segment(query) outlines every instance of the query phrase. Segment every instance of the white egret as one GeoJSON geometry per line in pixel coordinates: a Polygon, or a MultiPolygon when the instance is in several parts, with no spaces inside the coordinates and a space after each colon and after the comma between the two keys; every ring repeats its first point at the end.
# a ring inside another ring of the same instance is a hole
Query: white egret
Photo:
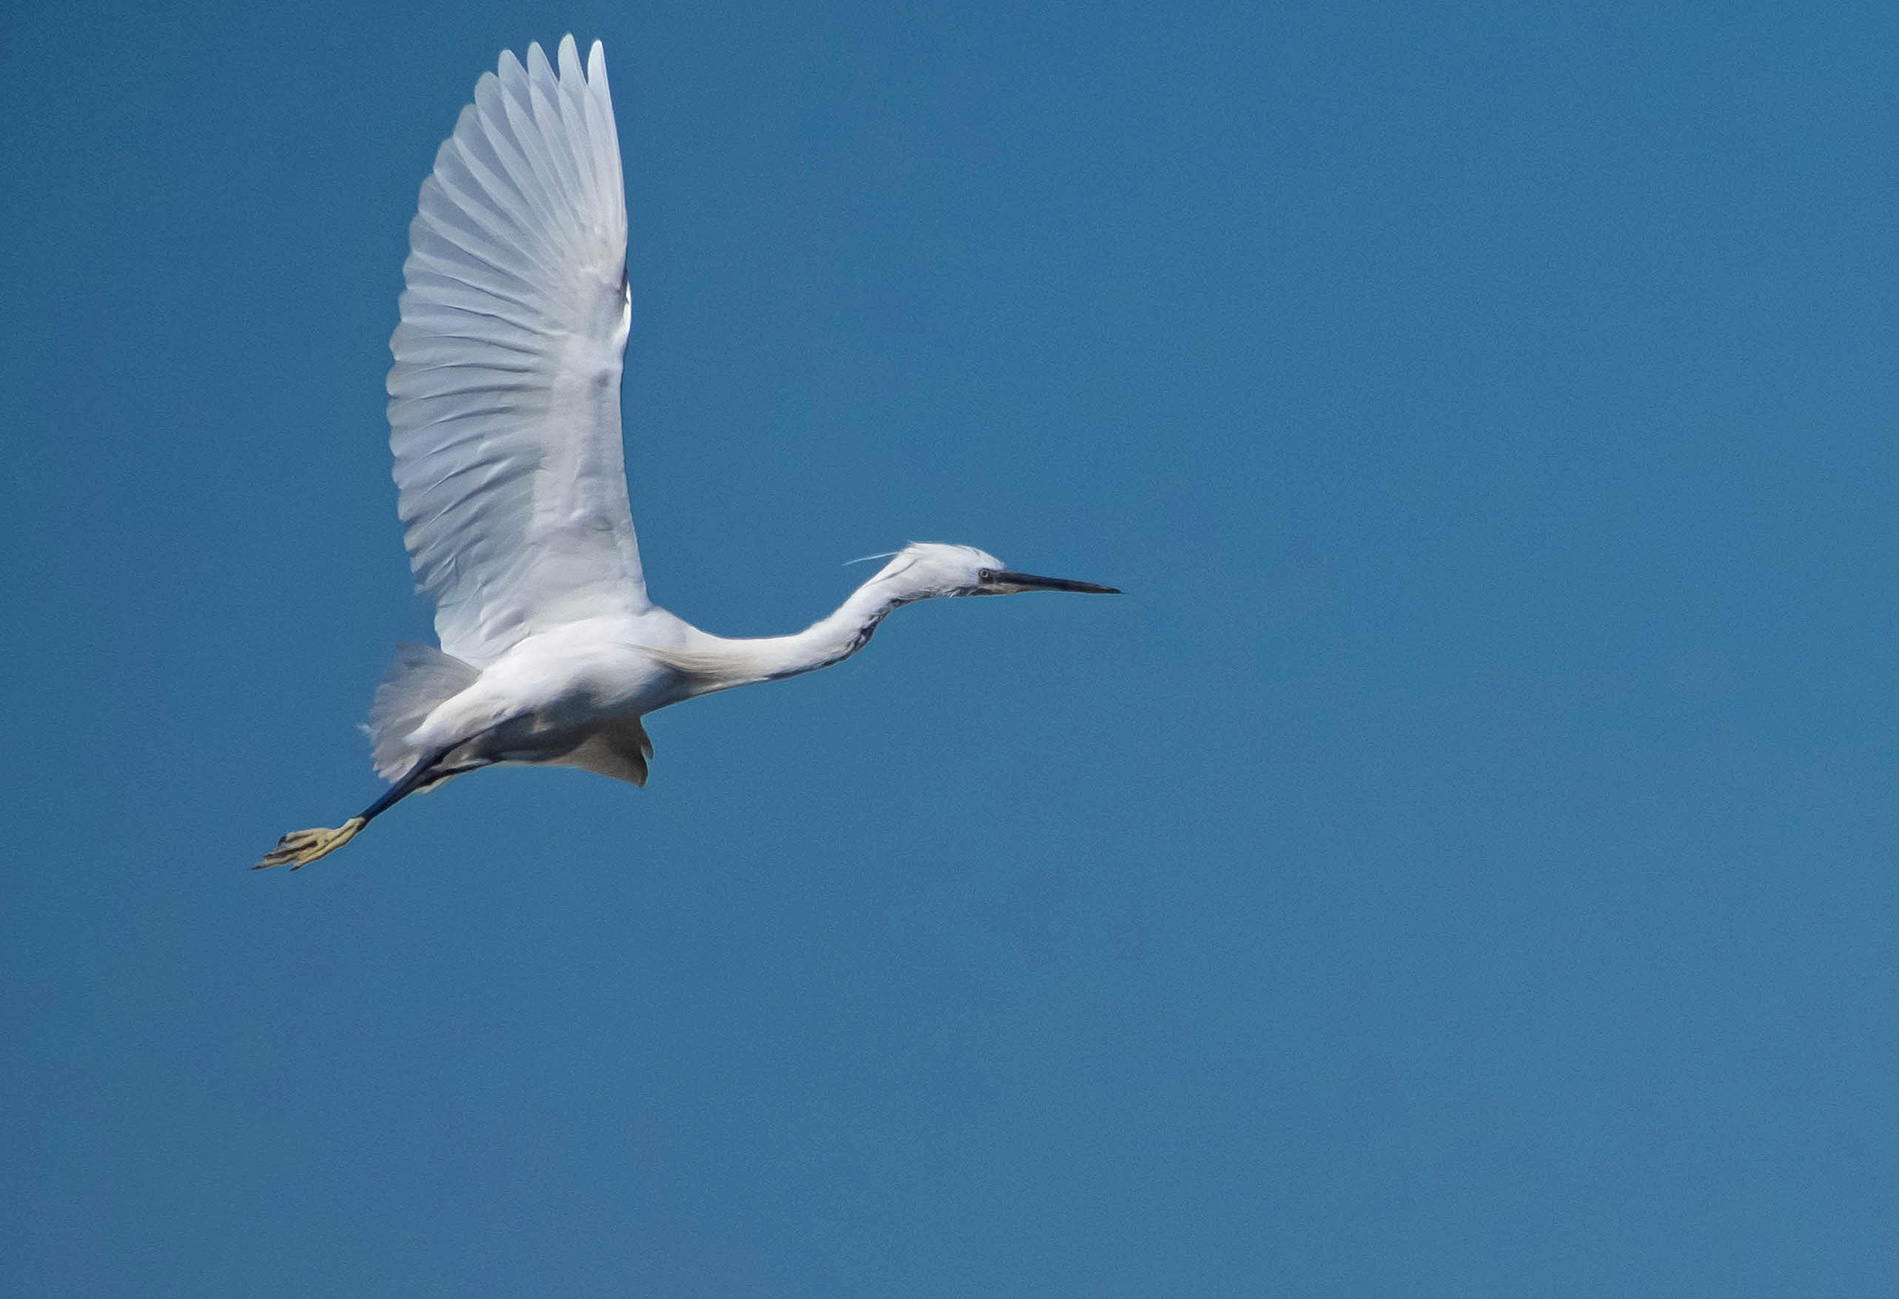
{"type": "Polygon", "coordinates": [[[641,717],[694,696],[828,667],[858,652],[890,611],[921,599],[1050,590],[1115,594],[1111,587],[1013,572],[990,554],[964,545],[910,544],[832,613],[794,636],[730,640],[701,631],[649,601],[629,508],[620,429],[620,377],[630,318],[623,178],[601,44],[592,45],[584,73],[571,35],[564,38],[554,68],[534,43],[524,64],[504,51],[496,73],[483,75],[420,191],[387,384],[394,468],[407,547],[418,586],[433,598],[440,650],[408,644],[376,693],[368,724],[376,772],[393,787],[343,826],[290,832],[258,865],[300,867],[339,849],[398,799],[484,767],[509,763],[571,766],[643,785],[652,751],[641,717]]]}

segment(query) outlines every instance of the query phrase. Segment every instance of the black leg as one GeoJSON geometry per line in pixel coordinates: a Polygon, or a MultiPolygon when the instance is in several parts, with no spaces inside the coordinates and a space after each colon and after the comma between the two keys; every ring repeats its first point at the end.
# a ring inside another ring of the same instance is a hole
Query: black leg
{"type": "MultiPolygon", "coordinates": [[[[404,777],[361,813],[357,817],[365,824],[405,797],[446,774],[436,769],[464,741],[440,750],[419,760],[404,777]]],[[[472,765],[465,770],[476,769],[472,765]]]]}
{"type": "Polygon", "coordinates": [[[443,779],[490,764],[485,760],[444,767],[449,754],[469,741],[465,740],[429,755],[417,762],[403,778],[363,812],[340,827],[295,831],[283,836],[276,847],[258,863],[257,869],[288,864],[293,870],[327,855],[348,843],[373,818],[409,794],[443,779]]]}

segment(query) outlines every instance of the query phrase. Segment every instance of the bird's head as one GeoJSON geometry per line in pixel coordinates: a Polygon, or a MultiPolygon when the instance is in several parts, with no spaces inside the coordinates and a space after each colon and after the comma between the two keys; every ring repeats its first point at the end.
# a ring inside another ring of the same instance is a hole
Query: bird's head
{"type": "Polygon", "coordinates": [[[872,581],[900,603],[939,597],[1011,594],[1042,590],[1108,594],[1121,593],[1115,588],[1066,579],[1043,577],[1010,570],[996,557],[973,547],[935,543],[913,543],[897,553],[872,581]]]}

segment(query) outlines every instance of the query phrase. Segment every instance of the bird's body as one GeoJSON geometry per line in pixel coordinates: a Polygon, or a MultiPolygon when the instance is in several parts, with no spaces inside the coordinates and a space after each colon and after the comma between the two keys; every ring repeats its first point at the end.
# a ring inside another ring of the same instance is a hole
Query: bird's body
{"type": "Polygon", "coordinates": [[[630,319],[623,184],[603,54],[596,42],[584,73],[571,36],[559,45],[557,70],[533,44],[525,64],[504,53],[497,73],[484,75],[420,194],[388,384],[391,439],[405,539],[419,586],[435,599],[439,649],[405,645],[373,704],[369,726],[376,770],[393,788],[339,828],[292,832],[259,864],[300,866],[336,850],[396,800],[479,768],[508,763],[569,765],[643,785],[651,752],[641,717],[695,696],[826,667],[857,653],[891,610],[920,599],[1045,589],[1106,592],[1112,588],[1011,572],[983,550],[923,542],[906,547],[829,616],[790,636],[734,640],[705,633],[650,601],[628,503],[620,429],[620,374],[630,319]]]}
{"type": "MultiPolygon", "coordinates": [[[[970,548],[924,545],[909,548],[856,592],[834,613],[796,635],[737,640],[708,634],[656,605],[634,615],[606,615],[563,623],[524,638],[486,668],[470,676],[442,678],[460,687],[410,727],[371,728],[380,775],[399,780],[421,755],[483,735],[463,757],[498,762],[559,763],[603,724],[610,726],[707,693],[792,676],[840,662],[863,647],[887,614],[938,584],[931,571],[912,573],[920,556],[942,551],[979,567],[1001,568],[998,560],[970,548]]],[[[460,662],[421,647],[408,647],[409,654],[451,672],[460,662]]],[[[413,676],[402,659],[382,690],[399,695],[413,676]]]]}

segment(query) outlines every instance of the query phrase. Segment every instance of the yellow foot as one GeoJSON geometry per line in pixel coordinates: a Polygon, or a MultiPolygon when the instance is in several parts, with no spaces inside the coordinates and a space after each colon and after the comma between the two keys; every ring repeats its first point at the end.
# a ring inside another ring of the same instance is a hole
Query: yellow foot
{"type": "Polygon", "coordinates": [[[353,817],[338,828],[319,828],[295,831],[282,836],[276,848],[266,854],[254,869],[261,869],[289,863],[294,870],[315,861],[344,846],[364,828],[366,821],[363,817],[353,817]]]}

